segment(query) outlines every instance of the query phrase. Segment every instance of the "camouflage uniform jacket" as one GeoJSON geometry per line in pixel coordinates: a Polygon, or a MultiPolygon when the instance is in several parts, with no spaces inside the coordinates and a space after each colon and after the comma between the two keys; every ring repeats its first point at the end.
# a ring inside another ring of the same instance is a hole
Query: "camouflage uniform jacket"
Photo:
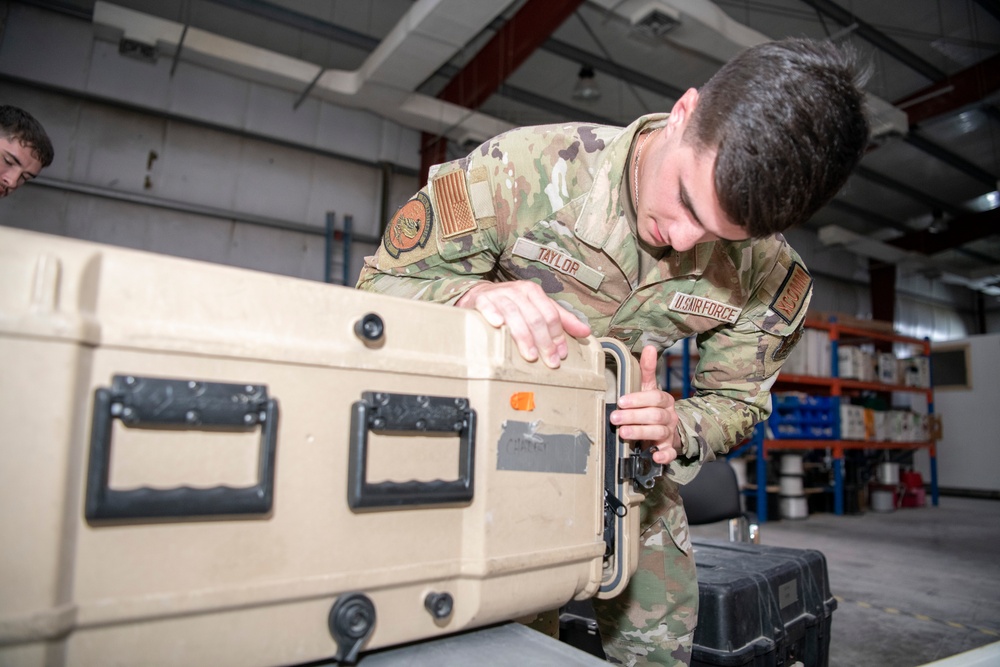
{"type": "MultiPolygon", "coordinates": [[[[698,465],[742,441],[770,411],[770,388],[783,361],[794,344],[811,295],[812,281],[797,254],[780,235],[751,241],[702,243],[686,253],[667,249],[661,259],[641,262],[632,209],[622,187],[633,141],[639,132],[665,124],[666,113],[641,117],[625,129],[581,123],[518,128],[487,141],[467,157],[432,168],[428,185],[398,211],[388,226],[377,254],[367,259],[358,284],[361,289],[451,304],[479,281],[535,280],[549,296],[589,324],[595,336],[612,336],[628,343],[637,355],[646,343],[662,349],[695,334],[700,352],[691,397],[676,403],[685,452],[671,467],[671,478],[682,484],[696,475],[698,465]]],[[[673,529],[687,532],[673,520],[673,529]]]]}

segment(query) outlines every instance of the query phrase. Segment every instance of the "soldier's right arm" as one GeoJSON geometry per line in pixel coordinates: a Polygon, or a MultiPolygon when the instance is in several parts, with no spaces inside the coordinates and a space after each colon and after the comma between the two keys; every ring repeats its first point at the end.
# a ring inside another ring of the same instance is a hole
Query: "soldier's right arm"
{"type": "Polygon", "coordinates": [[[487,230],[478,229],[468,234],[465,243],[439,239],[437,228],[441,221],[429,194],[429,187],[425,187],[399,209],[388,224],[376,253],[366,258],[357,285],[359,289],[452,305],[471,288],[484,280],[493,272],[499,250],[493,229],[487,230]],[[459,252],[455,247],[448,248],[443,255],[438,241],[454,246],[462,244],[464,252],[459,252]]]}
{"type": "Polygon", "coordinates": [[[495,207],[485,167],[470,168],[471,158],[467,157],[432,168],[429,183],[400,208],[387,225],[377,252],[366,259],[357,284],[358,289],[452,305],[473,286],[494,278],[497,260],[503,251],[504,243],[497,231],[495,207]]]}
{"type": "Polygon", "coordinates": [[[530,362],[540,358],[550,367],[558,367],[567,354],[566,334],[582,338],[590,334],[590,328],[550,298],[537,283],[508,276],[509,283],[500,280],[496,262],[505,249],[507,233],[497,224],[496,205],[510,210],[505,201],[495,203],[485,167],[468,169],[468,158],[443,165],[431,175],[431,183],[400,208],[388,225],[376,255],[367,258],[357,288],[393,295],[476,309],[495,327],[507,325],[521,355],[530,362]]]}

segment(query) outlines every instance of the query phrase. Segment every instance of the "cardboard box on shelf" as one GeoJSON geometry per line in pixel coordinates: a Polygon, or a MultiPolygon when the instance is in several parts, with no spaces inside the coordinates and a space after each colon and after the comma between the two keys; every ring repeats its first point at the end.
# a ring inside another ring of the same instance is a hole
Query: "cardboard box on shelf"
{"type": "Polygon", "coordinates": [[[900,384],[899,364],[897,358],[892,353],[880,352],[877,356],[877,381],[882,384],[893,385],[900,384]]]}
{"type": "Polygon", "coordinates": [[[911,358],[900,359],[898,363],[900,376],[902,380],[902,384],[907,387],[928,388],[931,386],[930,374],[930,362],[928,357],[922,356],[909,357],[911,358]]]}
{"type": "Polygon", "coordinates": [[[891,440],[890,427],[890,412],[882,410],[880,411],[873,411],[873,420],[874,432],[872,440],[882,442],[891,440]]]}
{"type": "Polygon", "coordinates": [[[869,352],[857,346],[841,345],[838,348],[838,374],[840,378],[864,381],[874,381],[876,376],[874,356],[869,352]]]}
{"type": "Polygon", "coordinates": [[[871,408],[864,408],[863,417],[864,422],[865,438],[867,440],[875,440],[876,433],[875,422],[876,411],[871,408]]]}
{"type": "Polygon", "coordinates": [[[824,330],[813,329],[807,331],[807,343],[808,347],[807,358],[807,374],[820,377],[828,377],[832,376],[831,361],[831,343],[828,332],[824,330]]]}
{"type": "Polygon", "coordinates": [[[867,437],[865,419],[865,408],[861,406],[846,404],[841,404],[840,409],[840,417],[841,439],[850,440],[865,440],[867,437]]]}
{"type": "Polygon", "coordinates": [[[921,416],[909,411],[899,410],[892,410],[888,412],[889,428],[889,440],[895,442],[912,442],[921,440],[919,426],[919,421],[921,416]]]}

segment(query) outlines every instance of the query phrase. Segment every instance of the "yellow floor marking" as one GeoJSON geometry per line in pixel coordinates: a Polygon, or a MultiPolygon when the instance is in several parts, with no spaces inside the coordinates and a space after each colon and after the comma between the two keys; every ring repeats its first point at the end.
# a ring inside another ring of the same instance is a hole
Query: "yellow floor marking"
{"type": "Polygon", "coordinates": [[[930,616],[903,611],[899,609],[891,607],[876,607],[870,603],[836,596],[839,603],[852,603],[860,607],[867,609],[876,609],[890,614],[911,617],[923,621],[929,621],[942,624],[951,627],[962,630],[975,630],[986,635],[996,637],[1000,637],[1000,630],[970,626],[958,622],[941,620],[930,616]]]}

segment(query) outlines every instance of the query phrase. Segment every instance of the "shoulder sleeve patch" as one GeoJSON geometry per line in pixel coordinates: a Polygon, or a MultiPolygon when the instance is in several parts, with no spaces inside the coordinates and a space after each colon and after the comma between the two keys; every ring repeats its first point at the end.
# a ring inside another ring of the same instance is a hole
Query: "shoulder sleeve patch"
{"type": "Polygon", "coordinates": [[[477,222],[472,209],[470,196],[464,173],[461,169],[456,169],[443,175],[434,177],[431,181],[431,186],[439,227],[439,238],[448,239],[470,233],[477,229],[477,222]]]}
{"type": "Polygon", "coordinates": [[[793,262],[784,280],[770,304],[770,309],[787,323],[791,324],[798,314],[810,290],[813,280],[811,276],[802,265],[797,262],[793,262]]]}
{"type": "MultiPolygon", "coordinates": [[[[407,264],[422,258],[430,253],[421,251],[426,250],[434,224],[434,212],[429,199],[425,193],[419,192],[398,210],[387,226],[383,238],[383,245],[386,252],[399,265],[407,264]],[[401,258],[404,254],[412,252],[414,255],[401,258]]],[[[435,250],[432,244],[429,250],[435,250]]]]}

